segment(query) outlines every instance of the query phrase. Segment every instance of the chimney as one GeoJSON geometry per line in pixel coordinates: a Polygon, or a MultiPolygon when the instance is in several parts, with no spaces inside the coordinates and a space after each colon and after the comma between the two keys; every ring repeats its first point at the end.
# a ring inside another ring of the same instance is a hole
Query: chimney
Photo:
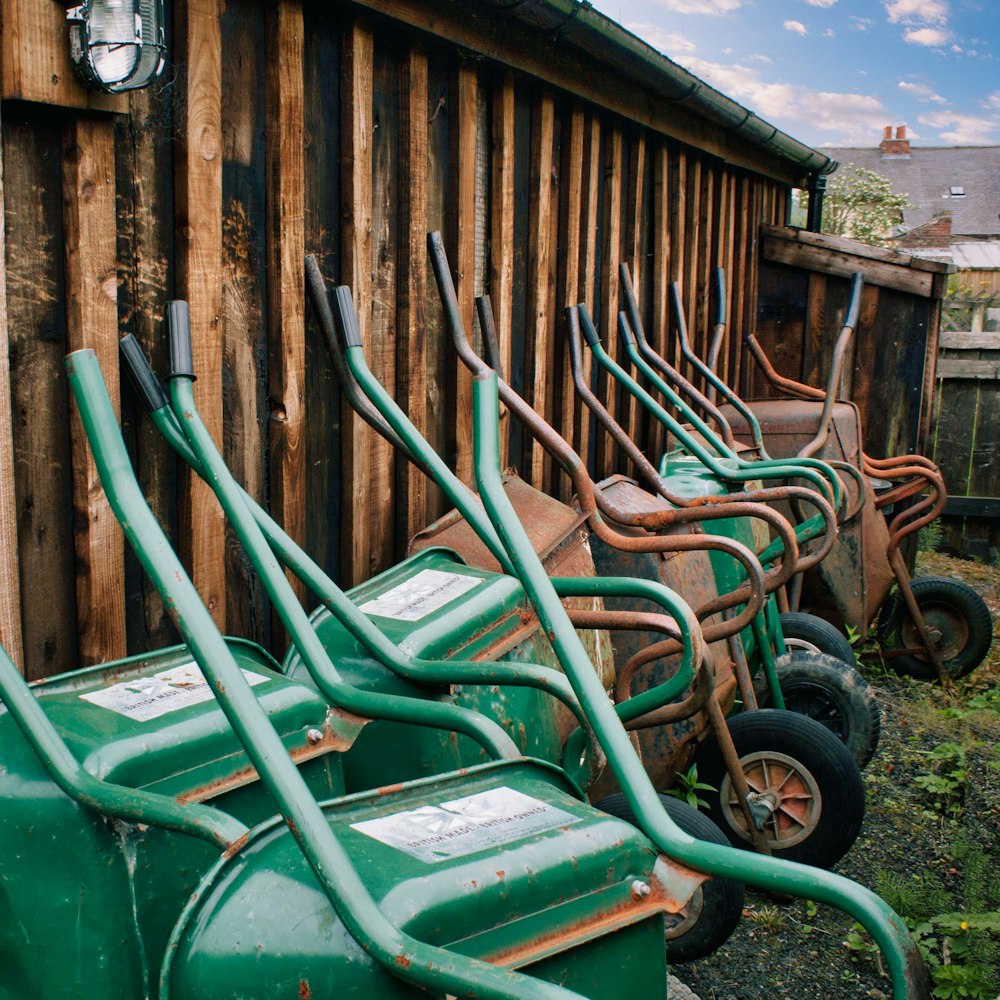
{"type": "Polygon", "coordinates": [[[883,138],[878,147],[883,157],[910,157],[910,144],[906,136],[906,125],[898,125],[895,130],[895,138],[892,134],[893,130],[891,126],[885,126],[883,138]]]}

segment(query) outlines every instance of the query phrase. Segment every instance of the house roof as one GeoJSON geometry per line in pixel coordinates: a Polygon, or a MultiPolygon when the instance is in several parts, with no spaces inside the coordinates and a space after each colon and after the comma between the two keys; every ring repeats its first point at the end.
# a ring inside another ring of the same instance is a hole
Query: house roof
{"type": "Polygon", "coordinates": [[[959,270],[1000,270],[1000,241],[957,243],[951,246],[952,259],[959,270]]]}
{"type": "Polygon", "coordinates": [[[851,163],[888,177],[897,193],[904,193],[915,207],[904,211],[904,222],[907,229],[925,224],[945,210],[952,213],[952,236],[1000,236],[1000,146],[960,147],[926,147],[912,146],[908,154],[883,155],[879,148],[840,148],[825,150],[842,163],[841,171],[846,171],[851,163]]]}

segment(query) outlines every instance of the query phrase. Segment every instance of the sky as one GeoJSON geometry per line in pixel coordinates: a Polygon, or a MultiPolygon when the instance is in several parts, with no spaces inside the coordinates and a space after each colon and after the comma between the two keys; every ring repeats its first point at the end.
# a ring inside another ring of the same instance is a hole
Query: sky
{"type": "Polygon", "coordinates": [[[593,6],[717,89],[793,137],[812,146],[878,146],[885,125],[905,125],[914,146],[1000,145],[1000,2],[996,0],[593,0],[593,6]]]}

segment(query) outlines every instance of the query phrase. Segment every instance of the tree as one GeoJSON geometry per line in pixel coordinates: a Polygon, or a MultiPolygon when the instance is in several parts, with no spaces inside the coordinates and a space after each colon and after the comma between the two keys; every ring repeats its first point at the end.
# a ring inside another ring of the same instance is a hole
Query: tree
{"type": "Polygon", "coordinates": [[[822,232],[837,236],[845,236],[870,245],[881,246],[887,245],[894,226],[902,222],[904,210],[910,206],[908,195],[895,192],[889,179],[873,171],[848,163],[835,173],[828,183],[823,204],[822,232]]]}

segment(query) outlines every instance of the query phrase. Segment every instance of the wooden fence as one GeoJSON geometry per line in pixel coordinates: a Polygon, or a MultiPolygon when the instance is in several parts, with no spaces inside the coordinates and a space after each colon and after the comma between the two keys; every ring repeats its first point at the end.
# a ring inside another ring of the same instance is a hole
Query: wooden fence
{"type": "MultiPolygon", "coordinates": [[[[469,477],[469,383],[443,340],[440,305],[425,261],[425,232],[444,231],[466,321],[472,327],[474,294],[491,292],[512,383],[593,459],[596,473],[610,472],[615,458],[581,418],[567,380],[561,313],[566,304],[585,300],[615,351],[616,267],[624,259],[632,266],[649,326],[661,329],[670,279],[681,280],[699,338],[707,326],[709,273],[719,263],[729,271],[734,337],[755,314],[759,223],[783,224],[793,165],[616,80],[614,70],[525,27],[507,13],[441,1],[367,4],[183,0],[174,5],[172,66],[164,83],[125,98],[94,98],[69,76],[63,25],[51,0],[4,0],[2,135],[6,280],[0,284],[0,356],[11,368],[0,372],[1,638],[32,678],[162,645],[174,636],[161,602],[144,580],[107,508],[68,396],[62,358],[71,348],[94,347],[101,360],[145,492],[219,623],[234,633],[277,646],[267,604],[208,490],[184,474],[119,382],[116,338],[134,332],[161,373],[167,362],[161,321],[168,298],[187,298],[191,305],[199,406],[238,478],[335,577],[348,586],[397,561],[411,532],[442,512],[443,501],[344,408],[303,293],[302,258],[315,252],[328,278],[353,286],[370,365],[460,473],[469,477]]],[[[565,491],[540,453],[512,427],[506,439],[510,462],[535,484],[565,491]]],[[[641,436],[646,428],[619,403],[621,415],[641,436]]]]}
{"type": "Polygon", "coordinates": [[[943,544],[949,550],[991,561],[995,560],[1000,546],[1000,332],[942,332],[940,340],[941,354],[937,364],[938,387],[934,427],[930,453],[943,470],[949,490],[949,502],[943,522],[943,544]]]}
{"type": "MultiPolygon", "coordinates": [[[[765,227],[762,237],[762,257],[757,319],[757,336],[781,373],[812,385],[826,386],[832,349],[847,308],[852,274],[860,272],[865,282],[857,329],[848,350],[841,385],[841,395],[854,401],[860,410],[865,451],[876,458],[924,450],[930,431],[941,305],[950,266],[839,238],[782,228],[765,227]]],[[[750,397],[774,395],[755,367],[741,372],[742,389],[750,397]]]]}

